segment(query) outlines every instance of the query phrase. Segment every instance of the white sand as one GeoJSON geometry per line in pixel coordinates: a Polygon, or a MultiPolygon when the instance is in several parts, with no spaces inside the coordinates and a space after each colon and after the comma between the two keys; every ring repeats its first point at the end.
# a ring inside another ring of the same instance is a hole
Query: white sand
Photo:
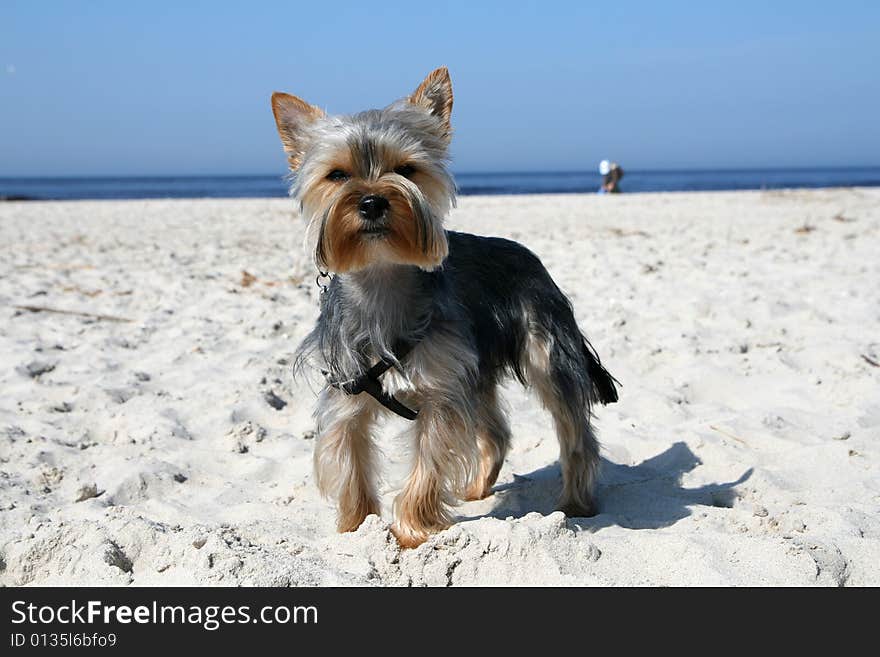
{"type": "MultiPolygon", "coordinates": [[[[621,402],[598,411],[605,463],[599,494],[601,516],[570,521],[551,510],[560,481],[554,434],[546,414],[517,386],[507,388],[515,444],[492,497],[457,508],[462,521],[415,550],[401,552],[387,530],[387,518],[370,517],[356,534],[335,535],[333,507],[318,497],[311,475],[311,390],[292,384],[287,360],[317,314],[317,289],[300,248],[301,225],[287,200],[36,203],[0,203],[0,584],[246,584],[274,585],[663,584],[880,585],[880,370],[864,358],[880,363],[880,190],[753,193],[462,198],[450,227],[519,239],[539,254],[574,304],[579,320],[611,371],[622,381],[621,402]],[[15,303],[130,317],[127,323],[14,310],[15,303]],[[277,411],[264,398],[270,390],[288,404],[277,411]],[[242,269],[257,279],[243,288],[242,269]]],[[[396,490],[393,481],[384,486],[386,504],[396,490]]]]}

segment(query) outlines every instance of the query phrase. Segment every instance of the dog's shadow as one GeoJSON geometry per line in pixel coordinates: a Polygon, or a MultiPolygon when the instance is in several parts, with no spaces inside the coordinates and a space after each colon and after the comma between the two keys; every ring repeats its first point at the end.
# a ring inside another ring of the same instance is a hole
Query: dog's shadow
{"type": "MultiPolygon", "coordinates": [[[[750,467],[736,481],[705,485],[698,488],[684,488],[681,484],[682,476],[702,463],[684,442],[677,442],[665,451],[634,466],[618,464],[603,458],[597,494],[599,514],[591,518],[574,518],[570,520],[583,527],[595,530],[614,525],[632,529],[653,529],[669,526],[690,515],[692,506],[706,506],[731,508],[737,498],[735,487],[746,481],[754,472],[750,467]]],[[[515,475],[512,483],[496,485],[493,491],[494,508],[484,515],[461,519],[520,517],[530,512],[549,514],[555,510],[561,484],[561,470],[558,462],[524,475],[515,475]]]]}

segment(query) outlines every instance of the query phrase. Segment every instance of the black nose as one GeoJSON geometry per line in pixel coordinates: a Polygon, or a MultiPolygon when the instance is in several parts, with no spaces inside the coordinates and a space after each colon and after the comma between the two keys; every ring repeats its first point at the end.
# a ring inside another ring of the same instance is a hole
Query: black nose
{"type": "Polygon", "coordinates": [[[360,215],[365,219],[369,221],[373,221],[381,217],[386,212],[389,207],[389,202],[385,197],[377,195],[367,195],[361,199],[358,208],[360,215]]]}

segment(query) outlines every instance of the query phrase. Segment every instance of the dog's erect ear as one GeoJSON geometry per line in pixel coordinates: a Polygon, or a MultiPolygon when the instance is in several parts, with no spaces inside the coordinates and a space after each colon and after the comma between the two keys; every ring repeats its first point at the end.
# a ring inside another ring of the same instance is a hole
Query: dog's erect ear
{"type": "Polygon", "coordinates": [[[312,123],[325,115],[321,109],[309,104],[297,97],[286,93],[276,92],[272,96],[271,101],[278,131],[291,169],[296,169],[300,165],[307,143],[306,137],[308,128],[312,123]]]}
{"type": "Polygon", "coordinates": [[[440,67],[427,76],[409,98],[409,102],[424,108],[441,120],[445,132],[444,136],[448,139],[451,135],[451,114],[453,103],[453,91],[448,69],[444,67],[440,67]]]}

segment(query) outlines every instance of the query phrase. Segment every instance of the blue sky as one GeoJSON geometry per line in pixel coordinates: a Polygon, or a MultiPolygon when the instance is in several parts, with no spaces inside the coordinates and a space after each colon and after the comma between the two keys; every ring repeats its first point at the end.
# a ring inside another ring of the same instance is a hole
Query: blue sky
{"type": "Polygon", "coordinates": [[[279,173],[285,166],[268,102],[272,90],[289,91],[336,114],[381,106],[411,91],[428,72],[440,64],[449,66],[455,89],[453,167],[456,171],[548,171],[593,169],[597,160],[610,156],[632,169],[880,165],[880,2],[695,2],[622,0],[618,2],[256,2],[127,2],[4,0],[0,6],[0,176],[279,173]]]}

